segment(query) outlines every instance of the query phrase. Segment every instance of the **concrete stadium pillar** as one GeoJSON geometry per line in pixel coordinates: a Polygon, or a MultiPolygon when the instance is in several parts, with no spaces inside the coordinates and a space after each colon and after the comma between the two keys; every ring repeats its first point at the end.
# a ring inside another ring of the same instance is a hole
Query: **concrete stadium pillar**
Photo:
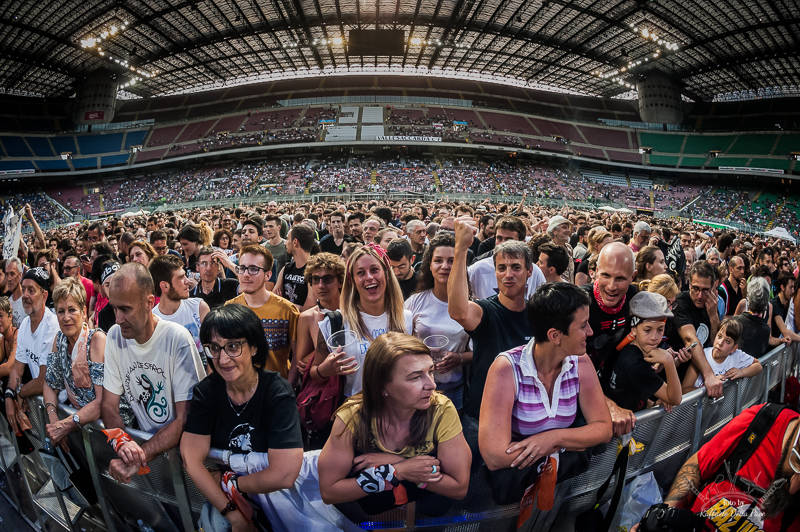
{"type": "Polygon", "coordinates": [[[669,124],[680,124],[683,119],[683,108],[680,87],[666,75],[657,71],[646,73],[646,77],[637,83],[639,113],[643,122],[669,124]]]}
{"type": "Polygon", "coordinates": [[[76,124],[93,124],[108,123],[113,119],[118,86],[116,77],[106,70],[99,70],[88,75],[78,90],[74,114],[74,120],[76,124]]]}

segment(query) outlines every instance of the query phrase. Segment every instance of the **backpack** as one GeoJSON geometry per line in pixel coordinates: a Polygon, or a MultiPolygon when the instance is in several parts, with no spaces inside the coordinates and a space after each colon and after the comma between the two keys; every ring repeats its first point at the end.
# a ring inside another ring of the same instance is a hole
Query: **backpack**
{"type": "MultiPolygon", "coordinates": [[[[309,363],[306,368],[301,389],[296,398],[301,424],[310,434],[328,429],[334,414],[341,402],[344,382],[344,376],[334,375],[323,381],[317,381],[311,378],[310,373],[313,363],[309,363]]],[[[325,311],[331,326],[331,334],[343,330],[343,320],[341,312],[337,311],[325,311]]]]}

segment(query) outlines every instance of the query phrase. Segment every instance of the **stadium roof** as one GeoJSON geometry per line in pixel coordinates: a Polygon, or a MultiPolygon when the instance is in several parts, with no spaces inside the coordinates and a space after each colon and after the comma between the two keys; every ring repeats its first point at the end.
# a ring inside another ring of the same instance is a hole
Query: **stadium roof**
{"type": "Polygon", "coordinates": [[[0,8],[0,91],[19,94],[71,95],[85,74],[104,67],[117,74],[125,91],[141,96],[167,94],[268,79],[334,72],[460,73],[473,77],[606,96],[628,92],[641,74],[654,67],[683,83],[685,95],[698,99],[732,99],[796,93],[800,84],[800,14],[795,1],[721,0],[295,0],[6,0],[0,8]],[[375,28],[404,30],[403,52],[390,56],[356,56],[346,54],[350,30],[375,28]]]}

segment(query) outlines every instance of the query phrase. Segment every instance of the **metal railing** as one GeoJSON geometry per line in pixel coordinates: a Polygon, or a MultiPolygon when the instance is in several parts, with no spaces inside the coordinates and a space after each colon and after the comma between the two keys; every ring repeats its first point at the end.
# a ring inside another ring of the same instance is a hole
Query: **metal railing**
{"type": "MultiPolygon", "coordinates": [[[[119,483],[107,474],[107,463],[116,456],[108,445],[100,422],[92,423],[68,435],[72,453],[82,453],[99,502],[89,508],[71,500],[67,493],[57,489],[39,450],[26,455],[20,454],[17,442],[4,418],[0,425],[0,465],[5,473],[5,482],[0,484],[0,491],[32,527],[43,531],[54,522],[69,530],[80,530],[79,521],[83,519],[93,520],[93,525],[114,532],[126,530],[140,521],[156,530],[180,530],[192,532],[205,499],[185,472],[177,449],[172,449],[150,461],[151,474],[133,477],[130,484],[119,483]]],[[[759,375],[726,383],[722,397],[714,399],[707,397],[703,388],[685,394],[682,401],[670,414],[659,407],[638,412],[636,426],[632,436],[634,450],[629,459],[625,478],[630,479],[651,470],[666,488],[684,461],[743,409],[766,401],[770,390],[778,390],[783,398],[785,375],[798,372],[795,350],[779,346],[759,359],[764,369],[759,375]]],[[[361,525],[370,529],[438,529],[457,524],[467,530],[488,525],[499,529],[517,521],[518,505],[482,507],[479,511],[459,503],[443,517],[433,518],[417,515],[413,504],[374,517],[361,525]]],[[[557,516],[574,516],[594,505],[597,490],[610,475],[619,445],[617,438],[591,457],[590,466],[584,473],[560,483],[557,488],[556,507],[552,512],[534,514],[527,524],[528,530],[548,530],[557,516]]],[[[31,401],[30,416],[33,427],[32,441],[37,449],[42,446],[46,415],[40,398],[31,401]]],[[[208,463],[226,463],[228,452],[211,449],[208,463]]],[[[129,428],[128,433],[138,441],[147,440],[151,435],[129,428]]],[[[74,413],[74,409],[61,405],[59,419],[74,413]]]]}

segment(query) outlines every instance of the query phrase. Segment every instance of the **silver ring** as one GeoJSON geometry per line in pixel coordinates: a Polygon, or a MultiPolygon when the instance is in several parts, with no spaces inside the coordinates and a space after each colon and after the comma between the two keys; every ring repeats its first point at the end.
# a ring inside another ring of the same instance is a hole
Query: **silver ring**
{"type": "Polygon", "coordinates": [[[437,465],[433,465],[432,468],[432,474],[436,474],[438,470],[438,469],[437,465]]]}

